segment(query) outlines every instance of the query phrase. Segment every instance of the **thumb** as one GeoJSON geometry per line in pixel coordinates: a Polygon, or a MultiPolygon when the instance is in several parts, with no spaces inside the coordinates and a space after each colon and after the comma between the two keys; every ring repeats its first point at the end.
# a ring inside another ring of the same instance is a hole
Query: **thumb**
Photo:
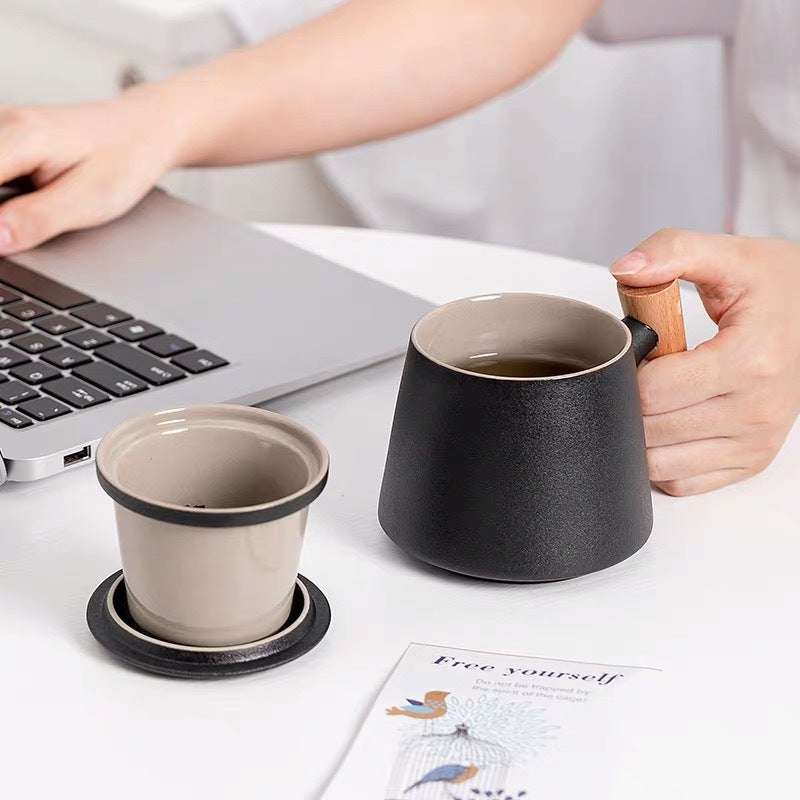
{"type": "Polygon", "coordinates": [[[12,199],[0,205],[0,256],[30,249],[47,240],[65,231],[88,226],[101,221],[101,215],[88,199],[94,195],[80,167],[76,167],[45,186],[33,192],[12,199]]]}
{"type": "Polygon", "coordinates": [[[693,282],[705,297],[729,305],[747,288],[748,272],[743,264],[741,238],[723,234],[707,234],[675,229],[664,229],[645,240],[630,252],[613,263],[609,269],[621,284],[636,287],[654,286],[680,278],[693,282]]]}

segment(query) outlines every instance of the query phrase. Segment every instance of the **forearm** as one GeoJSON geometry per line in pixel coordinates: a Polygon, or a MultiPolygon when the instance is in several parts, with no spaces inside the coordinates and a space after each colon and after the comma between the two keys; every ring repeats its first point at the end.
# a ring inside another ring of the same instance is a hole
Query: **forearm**
{"type": "Polygon", "coordinates": [[[156,123],[173,131],[176,137],[175,164],[231,164],[273,159],[347,146],[412,130],[464,111],[514,86],[546,65],[599,4],[599,0],[352,0],[321,18],[267,41],[233,53],[159,83],[140,87],[123,97],[122,102],[155,104],[160,110],[156,123]]]}

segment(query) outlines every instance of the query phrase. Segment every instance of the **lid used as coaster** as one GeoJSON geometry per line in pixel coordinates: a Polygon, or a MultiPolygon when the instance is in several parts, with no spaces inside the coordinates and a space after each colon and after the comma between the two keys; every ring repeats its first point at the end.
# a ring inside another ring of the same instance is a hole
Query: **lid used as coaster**
{"type": "Polygon", "coordinates": [[[225,647],[206,647],[177,644],[159,639],[141,629],[130,615],[122,570],[104,580],[92,594],[87,607],[87,621],[90,631],[100,644],[121,661],[142,670],[173,677],[194,678],[218,678],[256,672],[276,667],[296,659],[310,651],[322,640],[328,629],[331,617],[329,603],[319,588],[304,576],[298,575],[290,615],[284,626],[271,636],[245,644],[225,647]]]}

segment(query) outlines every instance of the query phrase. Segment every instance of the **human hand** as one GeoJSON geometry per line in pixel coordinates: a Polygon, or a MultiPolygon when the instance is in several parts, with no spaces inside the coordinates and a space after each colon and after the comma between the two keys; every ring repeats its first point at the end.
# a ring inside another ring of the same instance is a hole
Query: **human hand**
{"type": "Polygon", "coordinates": [[[710,317],[720,328],[716,336],[693,350],[656,359],[640,368],[639,379],[650,479],[666,493],[679,496],[705,492],[751,476],[767,467],[780,449],[800,410],[800,245],[779,240],[703,234],[669,229],[656,233],[610,267],[613,274],[624,285],[644,287],[682,278],[694,283],[710,317]]]}
{"type": "Polygon", "coordinates": [[[0,256],[28,249],[64,231],[96,225],[117,217],[134,205],[175,162],[178,138],[176,127],[159,104],[148,97],[146,86],[106,102],[78,105],[27,107],[0,105],[0,184],[29,174],[38,190],[0,204],[0,256]]]}

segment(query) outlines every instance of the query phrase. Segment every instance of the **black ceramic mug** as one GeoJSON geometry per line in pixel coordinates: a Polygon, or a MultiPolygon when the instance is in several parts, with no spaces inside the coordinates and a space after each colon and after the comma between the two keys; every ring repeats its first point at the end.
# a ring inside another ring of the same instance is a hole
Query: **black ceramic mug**
{"type": "Polygon", "coordinates": [[[632,316],[621,321],[606,311],[568,298],[515,293],[462,299],[432,310],[412,330],[396,408],[379,505],[379,521],[390,538],[410,555],[441,568],[476,577],[521,582],[562,580],[599,570],[624,560],[644,545],[652,528],[652,508],[636,372],[637,366],[658,344],[658,333],[632,316]],[[542,377],[511,377],[472,371],[476,361],[537,353],[575,366],[573,372],[542,377]]]}

